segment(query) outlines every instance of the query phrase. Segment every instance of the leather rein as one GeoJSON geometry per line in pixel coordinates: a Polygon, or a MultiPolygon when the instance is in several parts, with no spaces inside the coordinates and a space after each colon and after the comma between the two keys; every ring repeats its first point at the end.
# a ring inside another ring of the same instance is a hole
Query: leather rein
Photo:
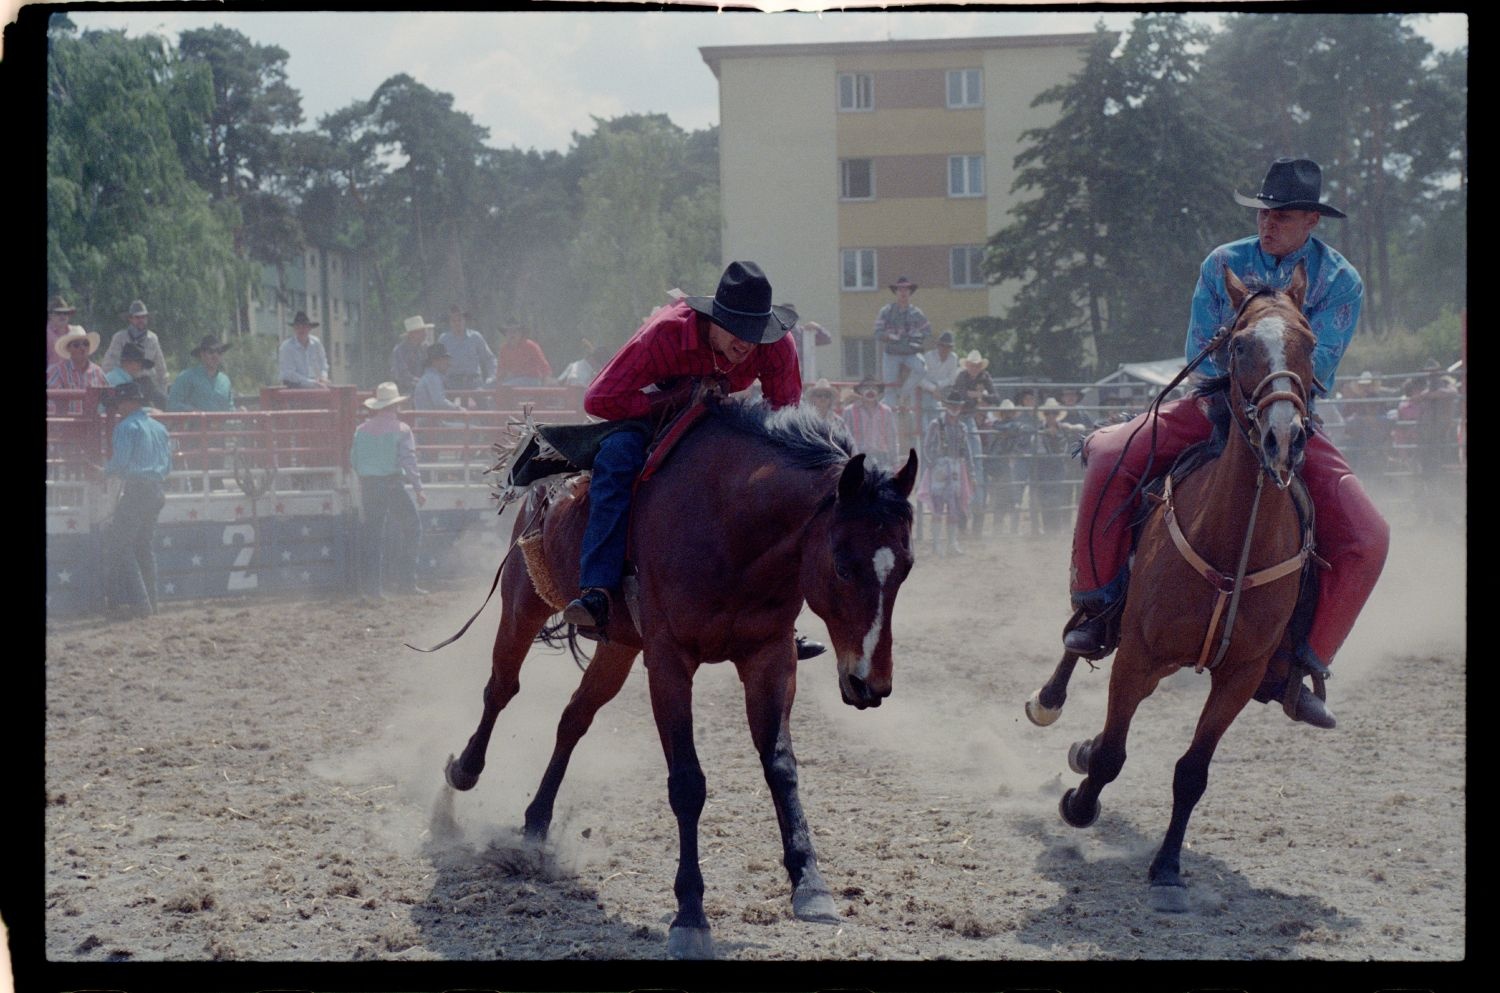
{"type": "Polygon", "coordinates": [[[1156,498],[1164,504],[1164,522],[1175,546],[1186,562],[1216,590],[1217,596],[1194,672],[1217,668],[1228,650],[1242,592],[1300,572],[1310,558],[1320,562],[1314,554],[1313,528],[1305,526],[1302,546],[1296,555],[1280,563],[1247,575],[1248,562],[1264,481],[1270,476],[1279,491],[1291,485],[1294,470],[1290,469],[1283,475],[1268,464],[1263,448],[1249,429],[1258,425],[1260,415],[1271,405],[1284,400],[1291,402],[1305,423],[1308,417],[1306,390],[1300,376],[1288,370],[1276,370],[1265,376],[1247,398],[1234,378],[1234,358],[1231,354],[1229,373],[1231,392],[1238,405],[1238,412],[1231,406],[1231,418],[1257,456],[1263,471],[1256,474],[1256,488],[1236,571],[1232,576],[1217,570],[1194,549],[1181,529],[1174,506],[1170,473],[1165,477],[1162,496],[1156,498]],[[1290,379],[1295,389],[1272,389],[1274,382],[1282,378],[1290,379]],[[1213,652],[1214,638],[1222,616],[1223,628],[1217,650],[1213,652]]]}

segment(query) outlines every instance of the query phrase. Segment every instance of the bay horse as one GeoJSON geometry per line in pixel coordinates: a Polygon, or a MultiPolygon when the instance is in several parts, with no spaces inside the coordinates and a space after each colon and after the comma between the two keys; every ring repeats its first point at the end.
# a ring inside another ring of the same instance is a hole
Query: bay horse
{"type": "MultiPolygon", "coordinates": [[[[1304,453],[1315,338],[1301,310],[1307,284],[1305,266],[1298,264],[1287,290],[1249,289],[1225,266],[1225,289],[1237,315],[1211,347],[1226,347],[1228,374],[1206,383],[1199,394],[1222,391],[1230,415],[1221,455],[1181,479],[1169,482],[1140,527],[1121,624],[1121,639],[1111,668],[1106,721],[1101,734],[1071,746],[1068,765],[1085,778],[1059,801],[1060,816],[1069,826],[1087,827],[1098,817],[1100,791],[1117,777],[1126,759],[1126,738],[1134,712],[1162,679],[1186,665],[1211,672],[1211,686],[1189,748],[1174,767],[1172,812],[1166,834],[1149,868],[1150,902],[1157,911],[1182,912],[1189,908],[1180,870],[1180,850],[1191,811],[1206,790],[1208,766],[1221,736],[1259,688],[1270,667],[1284,667],[1291,645],[1287,635],[1299,598],[1298,577],[1312,556],[1310,525],[1305,532],[1291,487],[1304,453]]],[[[1067,653],[1048,682],[1026,704],[1032,722],[1046,726],[1058,718],[1078,655],[1067,653]]]]}
{"type": "MultiPolygon", "coordinates": [[[[806,921],[838,923],[831,892],[820,873],[800,800],[789,723],[796,684],[794,624],[804,602],[825,622],[835,651],[842,700],[859,709],[878,706],[892,692],[892,613],[897,592],[912,567],[910,494],[917,476],[916,453],[893,475],[854,453],[850,434],[799,407],[772,412],[763,406],[718,401],[681,441],[653,477],[637,486],[629,527],[630,552],[638,574],[638,630],[624,604],[614,603],[609,624],[560,719],[554,751],[525,817],[525,837],[545,840],[569,758],[599,709],[620,691],[638,653],[644,655],[651,703],[668,769],[668,797],[679,827],[679,860],[674,887],[678,911],[669,928],[668,953],[673,958],[712,958],[713,947],[704,908],[697,833],[707,788],[693,740],[692,681],[700,663],[732,660],[743,684],[750,731],[778,817],[795,916],[806,921]]],[[[454,789],[469,790],[478,780],[496,717],[519,690],[519,670],[540,630],[578,591],[580,548],[588,512],[587,477],[572,477],[564,487],[533,484],[515,524],[515,539],[536,543],[526,556],[508,560],[501,570],[502,610],[480,722],[458,759],[448,761],[445,778],[454,789]]]]}

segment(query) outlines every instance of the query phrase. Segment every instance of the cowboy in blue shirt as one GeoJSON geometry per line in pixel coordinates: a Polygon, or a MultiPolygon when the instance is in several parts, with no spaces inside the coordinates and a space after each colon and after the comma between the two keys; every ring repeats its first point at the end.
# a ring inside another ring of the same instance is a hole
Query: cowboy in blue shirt
{"type": "Polygon", "coordinates": [[[106,476],[122,479],[121,493],[106,537],[110,583],[109,592],[116,612],[130,616],[144,616],[157,612],[156,567],[153,546],[156,522],[165,502],[163,482],[173,466],[169,438],[166,429],[148,415],[141,386],[133,381],[119,385],[105,396],[105,404],[118,410],[120,418],[112,434],[112,454],[104,469],[106,476]]]}

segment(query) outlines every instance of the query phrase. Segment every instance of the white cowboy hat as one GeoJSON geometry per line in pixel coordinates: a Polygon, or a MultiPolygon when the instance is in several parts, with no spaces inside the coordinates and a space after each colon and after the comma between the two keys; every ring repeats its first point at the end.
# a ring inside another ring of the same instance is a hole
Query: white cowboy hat
{"type": "Polygon", "coordinates": [[[1016,406],[1012,400],[1008,398],[1002,400],[998,406],[998,409],[1003,410],[1015,410],[1016,406]]]}
{"type": "Polygon", "coordinates": [[[406,333],[409,333],[417,329],[428,330],[435,329],[435,325],[425,321],[421,315],[405,318],[404,324],[406,333]]]}
{"type": "Polygon", "coordinates": [[[55,341],[54,348],[57,355],[63,359],[70,359],[68,347],[71,342],[79,340],[87,340],[89,345],[89,356],[98,350],[101,338],[97,332],[89,332],[83,327],[79,325],[70,325],[67,333],[61,336],[55,341]]]}
{"type": "Polygon", "coordinates": [[[1055,397],[1049,396],[1045,400],[1041,405],[1039,409],[1044,411],[1047,410],[1060,410],[1064,408],[1055,397]]]}
{"type": "Polygon", "coordinates": [[[1366,370],[1361,372],[1358,378],[1357,382],[1361,384],[1372,384],[1374,378],[1371,371],[1366,370]]]}
{"type": "Polygon", "coordinates": [[[371,410],[380,410],[408,399],[408,397],[400,395],[397,385],[393,382],[383,382],[377,386],[375,394],[364,401],[364,406],[371,410]]]}
{"type": "Polygon", "coordinates": [[[813,386],[808,389],[808,396],[821,395],[826,395],[830,397],[837,397],[837,392],[827,378],[820,378],[813,386]]]}
{"type": "Polygon", "coordinates": [[[982,370],[987,368],[989,364],[989,360],[982,357],[977,349],[973,349],[963,358],[962,363],[967,366],[972,365],[977,365],[982,370]]]}

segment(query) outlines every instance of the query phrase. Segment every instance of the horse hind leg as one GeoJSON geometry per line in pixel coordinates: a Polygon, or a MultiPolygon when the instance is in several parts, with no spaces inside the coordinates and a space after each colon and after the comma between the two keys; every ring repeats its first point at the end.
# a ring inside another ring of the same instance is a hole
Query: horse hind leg
{"type": "Polygon", "coordinates": [[[1221,736],[1248,702],[1259,683],[1266,667],[1262,665],[1239,665],[1231,671],[1215,670],[1212,675],[1213,683],[1189,748],[1176,763],[1173,781],[1173,807],[1168,829],[1148,871],[1151,904],[1154,910],[1166,912],[1185,912],[1188,908],[1186,889],[1180,875],[1180,853],[1188,821],[1196,804],[1206,790],[1209,765],[1221,736]]]}
{"type": "Polygon", "coordinates": [[[589,729],[597,712],[619,693],[639,650],[614,643],[601,643],[597,647],[577,689],[564,709],[558,725],[554,751],[533,800],[525,811],[525,837],[538,841],[545,839],[552,819],[556,797],[574,749],[589,729]]]}
{"type": "Polygon", "coordinates": [[[1119,775],[1126,759],[1126,741],[1131,720],[1140,703],[1153,692],[1160,679],[1170,670],[1153,665],[1140,642],[1122,644],[1111,667],[1107,714],[1104,729],[1095,738],[1075,743],[1069,750],[1070,767],[1086,776],[1078,787],[1067,790],[1059,802],[1059,813],[1064,822],[1075,827],[1087,827],[1096,820],[1099,812],[1099,796],[1103,789],[1119,775]]]}
{"type": "Polygon", "coordinates": [[[496,719],[501,711],[519,691],[519,671],[535,638],[552,611],[536,594],[523,561],[518,556],[505,564],[501,580],[503,611],[493,648],[491,674],[485,688],[483,710],[479,724],[457,760],[450,756],[445,768],[445,779],[450,786],[460,791],[469,790],[476,784],[485,764],[485,756],[496,719]]]}
{"type": "Polygon", "coordinates": [[[1080,656],[1071,652],[1065,652],[1051,677],[1025,702],[1025,713],[1029,720],[1037,726],[1049,726],[1060,717],[1065,700],[1068,685],[1080,656]]]}

